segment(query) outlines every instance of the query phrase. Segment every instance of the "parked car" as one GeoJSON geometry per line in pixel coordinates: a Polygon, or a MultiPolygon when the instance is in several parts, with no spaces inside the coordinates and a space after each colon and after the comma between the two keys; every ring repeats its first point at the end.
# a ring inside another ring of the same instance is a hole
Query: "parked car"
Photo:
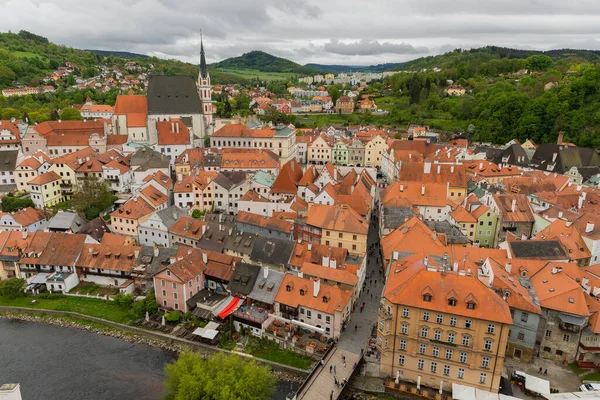
{"type": "Polygon", "coordinates": [[[580,386],[580,390],[584,392],[599,391],[600,391],[600,383],[585,383],[580,386]]]}

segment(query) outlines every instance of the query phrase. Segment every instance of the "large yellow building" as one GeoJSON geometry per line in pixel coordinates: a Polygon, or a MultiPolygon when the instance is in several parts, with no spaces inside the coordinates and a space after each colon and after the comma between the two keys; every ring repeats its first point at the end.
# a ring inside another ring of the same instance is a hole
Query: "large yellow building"
{"type": "Polygon", "coordinates": [[[362,217],[351,207],[346,204],[342,204],[338,206],[312,204],[309,209],[306,224],[310,227],[315,228],[319,233],[314,236],[314,240],[323,245],[334,247],[346,248],[350,254],[363,255],[366,253],[368,226],[368,222],[362,217]]]}
{"type": "Polygon", "coordinates": [[[458,383],[493,392],[498,392],[509,332],[512,321],[509,305],[499,296],[476,278],[477,264],[468,261],[455,267],[447,257],[427,256],[423,253],[418,253],[403,259],[394,261],[390,268],[383,297],[380,305],[377,330],[377,348],[381,352],[380,372],[387,376],[437,389],[441,386],[450,391],[452,383],[458,383]]]}
{"type": "Polygon", "coordinates": [[[388,146],[387,142],[382,136],[378,134],[373,137],[370,141],[366,143],[365,148],[365,166],[370,167],[381,167],[383,155],[382,154],[387,150],[388,146]]]}
{"type": "Polygon", "coordinates": [[[49,171],[34,178],[28,182],[29,191],[31,194],[31,198],[36,207],[40,209],[53,206],[67,199],[62,193],[61,188],[61,177],[57,174],[55,172],[49,171]]]}

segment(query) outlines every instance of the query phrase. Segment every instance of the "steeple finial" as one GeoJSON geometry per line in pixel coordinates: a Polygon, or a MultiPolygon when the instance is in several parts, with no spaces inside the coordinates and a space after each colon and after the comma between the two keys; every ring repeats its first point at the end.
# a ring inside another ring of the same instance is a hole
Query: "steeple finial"
{"type": "Polygon", "coordinates": [[[205,55],[203,45],[203,38],[202,31],[200,31],[201,40],[200,57],[200,74],[201,78],[206,79],[208,75],[208,70],[205,58],[205,55]]]}

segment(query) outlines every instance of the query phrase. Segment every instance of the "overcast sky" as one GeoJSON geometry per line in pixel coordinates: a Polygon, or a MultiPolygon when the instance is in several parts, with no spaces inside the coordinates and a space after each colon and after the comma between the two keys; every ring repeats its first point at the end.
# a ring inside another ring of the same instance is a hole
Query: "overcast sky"
{"type": "Polygon", "coordinates": [[[17,31],[24,29],[47,37],[53,42],[83,49],[121,50],[198,63],[199,37],[202,29],[208,62],[214,62],[252,50],[260,50],[301,63],[363,65],[404,61],[428,55],[443,53],[458,47],[465,48],[495,45],[527,49],[577,48],[600,49],[600,0],[594,0],[367,0],[212,0],[0,0],[1,31],[17,31]]]}

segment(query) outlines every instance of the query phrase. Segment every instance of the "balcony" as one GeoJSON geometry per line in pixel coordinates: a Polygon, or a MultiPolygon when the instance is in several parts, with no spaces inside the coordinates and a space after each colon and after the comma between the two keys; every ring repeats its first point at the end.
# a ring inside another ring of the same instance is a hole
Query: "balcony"
{"type": "Polygon", "coordinates": [[[261,307],[251,306],[242,306],[237,310],[233,313],[234,317],[235,317],[262,325],[263,322],[267,320],[268,316],[268,310],[261,307]]]}
{"type": "Polygon", "coordinates": [[[560,313],[558,316],[559,318],[559,328],[564,331],[572,333],[579,333],[582,329],[587,323],[587,318],[560,313]]]}

